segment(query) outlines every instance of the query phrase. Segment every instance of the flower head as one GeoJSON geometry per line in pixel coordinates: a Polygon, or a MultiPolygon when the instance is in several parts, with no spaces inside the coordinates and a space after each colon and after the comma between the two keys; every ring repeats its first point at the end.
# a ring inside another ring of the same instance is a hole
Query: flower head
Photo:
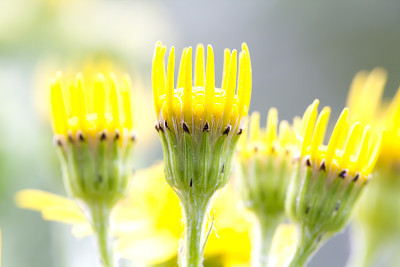
{"type": "Polygon", "coordinates": [[[245,130],[245,135],[241,138],[237,155],[238,160],[235,174],[237,178],[239,192],[240,192],[245,206],[255,214],[256,221],[256,225],[259,229],[253,241],[252,252],[254,263],[263,266],[268,262],[270,247],[273,235],[277,227],[285,218],[285,205],[286,191],[293,171],[297,161],[293,160],[298,153],[297,142],[296,136],[292,126],[286,121],[280,121],[278,133],[278,111],[274,108],[270,108],[265,129],[260,129],[260,116],[258,112],[255,112],[251,115],[249,135],[245,130]]]}
{"type": "Polygon", "coordinates": [[[201,44],[197,46],[196,55],[194,84],[192,80],[192,47],[184,48],[179,69],[177,88],[174,89],[175,50],[173,46],[169,54],[167,72],[165,72],[163,60],[166,48],[158,42],[154,54],[152,71],[154,102],[158,120],[156,127],[161,137],[165,151],[167,179],[174,188],[184,188],[193,187],[212,192],[226,184],[230,172],[231,158],[235,145],[243,129],[244,118],[247,114],[250,101],[251,83],[251,69],[249,52],[246,44],[242,45],[242,51],[239,55],[239,76],[237,72],[237,51],[225,49],[224,72],[221,88],[215,88],[214,61],[214,54],[211,46],[207,46],[207,67],[205,67],[204,48],[201,44]],[[177,169],[183,162],[186,167],[182,166],[183,172],[177,169]],[[236,85],[237,75],[239,78],[236,95],[236,85]]]}
{"type": "Polygon", "coordinates": [[[302,125],[298,130],[300,155],[299,162],[291,181],[286,202],[286,210],[290,217],[301,229],[301,243],[298,251],[291,266],[298,266],[310,256],[320,244],[321,238],[325,239],[342,229],[348,220],[355,203],[368,180],[380,151],[381,136],[375,136],[371,131],[369,126],[361,127],[359,122],[350,123],[348,119],[348,108],[344,109],[337,122],[327,145],[322,145],[330,113],[329,107],[324,107],[319,115],[317,109],[320,101],[316,100],[307,109],[302,119],[302,125]],[[309,248],[306,252],[301,252],[301,246],[309,248]]]}
{"type": "MultiPolygon", "coordinates": [[[[354,240],[352,257],[350,262],[355,266],[361,262],[367,262],[371,264],[383,256],[382,252],[393,249],[393,244],[397,243],[400,233],[400,201],[399,197],[400,183],[399,175],[400,165],[400,88],[393,99],[389,100],[382,97],[387,77],[386,72],[379,67],[369,72],[361,71],[354,78],[348,96],[347,105],[350,109],[350,120],[359,120],[363,124],[371,124],[374,131],[383,131],[382,146],[377,165],[375,177],[362,196],[355,211],[353,232],[354,240]]],[[[394,257],[388,257],[388,263],[394,257]]]]}
{"type": "Polygon", "coordinates": [[[130,85],[129,78],[125,77],[123,86],[119,87],[113,74],[106,79],[103,74],[98,74],[92,86],[85,86],[82,74],[78,74],[75,81],[69,84],[66,89],[62,86],[61,75],[51,79],[51,98],[52,122],[56,143],[59,148],[65,181],[68,191],[74,196],[86,202],[96,202],[101,194],[110,206],[120,199],[128,181],[129,171],[128,159],[134,137],[132,129],[132,123],[130,97],[130,85]]]}
{"type": "Polygon", "coordinates": [[[132,121],[130,99],[130,81],[126,78],[121,90],[116,84],[115,76],[111,74],[107,82],[103,74],[98,74],[93,85],[89,88],[85,86],[82,75],[78,74],[74,83],[70,83],[68,87],[68,94],[61,84],[61,74],[51,80],[51,97],[52,123],[61,163],[65,186],[69,194],[79,201],[81,208],[86,211],[87,220],[91,222],[93,229],[97,236],[101,261],[104,266],[111,266],[113,260],[112,251],[108,242],[109,236],[108,226],[110,213],[118,201],[125,196],[130,174],[129,156],[134,138],[132,134],[132,121]],[[68,96],[68,101],[64,101],[64,96],[68,96]]]}
{"type": "Polygon", "coordinates": [[[177,89],[174,85],[175,49],[171,47],[166,74],[163,61],[166,48],[157,43],[153,59],[152,74],[152,79],[155,109],[158,119],[156,127],[163,145],[166,180],[180,198],[186,222],[185,229],[185,242],[182,242],[182,251],[181,258],[183,266],[197,266],[202,264],[202,257],[207,239],[205,228],[205,216],[208,210],[211,198],[218,189],[223,187],[227,184],[232,168],[232,157],[238,141],[243,131],[245,117],[247,114],[250,101],[251,83],[251,73],[250,58],[247,45],[242,44],[242,51],[239,55],[239,75],[237,75],[238,63],[236,50],[225,50],[224,73],[221,88],[215,88],[214,65],[214,58],[211,46],[207,48],[207,65],[205,69],[204,50],[203,45],[198,45],[196,55],[194,84],[192,78],[192,47],[185,48],[179,69],[177,89]],[[240,78],[236,87],[237,76],[240,78]]]}
{"type": "Polygon", "coordinates": [[[260,115],[257,111],[252,113],[250,121],[249,134],[246,132],[239,142],[237,155],[238,161],[236,175],[240,178],[238,187],[242,195],[246,207],[256,212],[257,216],[265,217],[274,216],[282,216],[284,213],[284,202],[286,195],[286,190],[295,163],[293,159],[297,154],[297,140],[292,126],[287,121],[283,120],[278,124],[278,111],[274,108],[270,108],[265,129],[260,129],[260,115]]]}

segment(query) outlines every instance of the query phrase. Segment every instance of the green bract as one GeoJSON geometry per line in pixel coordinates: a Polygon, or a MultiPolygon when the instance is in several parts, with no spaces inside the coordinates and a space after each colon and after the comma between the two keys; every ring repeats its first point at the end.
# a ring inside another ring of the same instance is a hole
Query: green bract
{"type": "Polygon", "coordinates": [[[207,237],[204,232],[199,230],[204,228],[204,220],[208,207],[210,201],[214,193],[219,189],[225,186],[229,179],[232,169],[232,159],[234,150],[240,136],[241,130],[237,133],[232,132],[230,124],[221,134],[216,134],[207,123],[203,126],[203,131],[198,135],[191,134],[186,124],[182,123],[182,128],[171,130],[167,121],[155,125],[162,142],[164,154],[165,176],[168,183],[177,194],[181,201],[187,221],[186,245],[193,254],[181,256],[194,264],[190,266],[197,266],[201,265],[205,244],[207,237]]]}

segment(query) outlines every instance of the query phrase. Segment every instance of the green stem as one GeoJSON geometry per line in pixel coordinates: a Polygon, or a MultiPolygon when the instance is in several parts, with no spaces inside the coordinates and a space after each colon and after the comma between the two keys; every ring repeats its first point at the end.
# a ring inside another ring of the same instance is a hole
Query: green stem
{"type": "Polygon", "coordinates": [[[208,208],[209,198],[205,197],[201,198],[195,198],[192,196],[196,194],[191,194],[186,200],[182,202],[184,210],[185,226],[184,247],[181,256],[180,262],[182,266],[187,267],[201,267],[203,262],[203,257],[206,240],[206,236],[204,232],[205,228],[205,218],[208,208]]]}
{"type": "Polygon", "coordinates": [[[256,230],[255,237],[255,246],[253,246],[252,257],[252,265],[261,267],[268,266],[269,257],[272,240],[277,227],[281,221],[277,218],[259,218],[258,233],[256,230]]]}
{"type": "Polygon", "coordinates": [[[109,230],[109,221],[110,209],[102,204],[97,203],[91,206],[92,224],[93,230],[96,236],[100,257],[101,263],[103,267],[113,267],[113,256],[111,240],[109,230]]]}
{"type": "Polygon", "coordinates": [[[307,228],[302,228],[300,236],[300,241],[294,256],[291,261],[289,267],[300,267],[305,266],[308,261],[311,257],[316,251],[320,245],[321,243],[322,235],[321,231],[318,231],[314,233],[310,232],[307,228]]]}

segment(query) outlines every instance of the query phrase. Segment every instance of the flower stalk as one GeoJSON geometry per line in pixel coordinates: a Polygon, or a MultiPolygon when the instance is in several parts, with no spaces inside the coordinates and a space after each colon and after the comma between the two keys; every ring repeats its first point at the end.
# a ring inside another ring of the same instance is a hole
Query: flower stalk
{"type": "Polygon", "coordinates": [[[110,75],[107,81],[102,74],[98,75],[94,83],[94,93],[93,98],[85,97],[88,93],[85,89],[82,75],[78,74],[75,82],[70,85],[69,102],[65,103],[61,84],[60,75],[51,81],[51,99],[54,139],[60,159],[63,174],[64,184],[69,195],[73,197],[85,213],[87,219],[90,223],[97,238],[101,262],[104,267],[112,267],[114,262],[112,250],[112,239],[109,227],[109,218],[112,210],[119,200],[125,197],[130,177],[130,165],[129,161],[135,137],[132,127],[132,120],[130,102],[130,82],[126,76],[122,89],[118,88],[114,75],[110,75]],[[86,110],[91,106],[95,107],[93,111],[86,110]],[[110,101],[106,102],[107,97],[110,101]]]}
{"type": "Polygon", "coordinates": [[[102,266],[105,267],[114,267],[114,256],[112,248],[112,241],[109,224],[110,209],[102,203],[96,203],[90,206],[90,210],[92,221],[92,227],[96,237],[99,252],[102,266]]]}
{"type": "Polygon", "coordinates": [[[264,266],[268,266],[269,262],[269,257],[272,241],[277,228],[283,219],[278,217],[278,218],[271,217],[267,218],[258,220],[258,226],[255,230],[254,239],[255,239],[254,243],[254,247],[252,253],[252,266],[258,266],[262,267],[264,266]]]}
{"type": "Polygon", "coordinates": [[[211,46],[207,46],[207,69],[205,65],[203,45],[197,45],[194,82],[192,78],[192,47],[185,48],[183,52],[179,71],[177,88],[174,88],[175,50],[173,46],[169,52],[167,73],[165,72],[164,59],[166,47],[157,42],[153,60],[152,71],[154,102],[157,118],[156,129],[162,142],[164,155],[165,175],[167,182],[179,197],[185,219],[185,225],[180,262],[181,266],[202,267],[204,249],[210,230],[206,233],[205,220],[209,204],[216,191],[227,184],[232,170],[232,157],[237,143],[244,129],[244,123],[250,102],[251,82],[251,74],[250,59],[247,45],[243,44],[239,57],[239,77],[236,95],[236,85],[238,68],[237,51],[225,50],[224,74],[221,88],[215,88],[214,61],[214,54],[211,46]]]}
{"type": "Polygon", "coordinates": [[[239,190],[244,206],[252,212],[255,216],[256,221],[254,226],[256,229],[253,240],[252,262],[253,266],[268,266],[268,261],[272,239],[277,226],[285,220],[285,206],[286,190],[290,181],[290,178],[296,163],[293,159],[295,152],[294,145],[296,140],[292,129],[287,121],[282,121],[279,125],[279,134],[278,131],[278,122],[277,111],[275,108],[271,108],[268,114],[267,125],[265,129],[260,129],[259,112],[254,112],[251,116],[250,129],[249,134],[241,138],[237,155],[238,161],[237,167],[235,172],[239,190]]]}

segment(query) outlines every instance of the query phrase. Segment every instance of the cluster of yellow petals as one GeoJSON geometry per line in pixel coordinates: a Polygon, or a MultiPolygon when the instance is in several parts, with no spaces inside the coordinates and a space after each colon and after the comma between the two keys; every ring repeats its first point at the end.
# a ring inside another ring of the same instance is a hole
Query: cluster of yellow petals
{"type": "Polygon", "coordinates": [[[333,166],[341,170],[346,170],[353,175],[359,174],[362,178],[367,178],[373,169],[380,151],[381,139],[381,135],[372,133],[371,129],[369,125],[362,127],[359,122],[350,123],[348,115],[349,111],[346,107],[342,112],[334,128],[331,136],[328,145],[323,145],[326,130],[330,114],[330,107],[324,107],[318,116],[318,109],[319,101],[315,100],[307,109],[303,116],[301,128],[299,134],[301,138],[300,147],[301,158],[309,158],[313,163],[322,164],[323,161],[328,171],[333,166]]]}
{"type": "Polygon", "coordinates": [[[393,100],[389,103],[382,99],[383,92],[387,78],[386,72],[380,68],[376,68],[370,72],[364,71],[359,72],[355,77],[351,85],[347,101],[347,105],[350,109],[350,117],[353,121],[357,120],[364,124],[371,124],[379,130],[383,130],[384,132],[381,157],[382,159],[391,161],[400,159],[400,88],[397,92],[393,100]]]}
{"type": "Polygon", "coordinates": [[[124,129],[132,130],[131,96],[131,83],[129,77],[125,74],[122,86],[118,86],[116,78],[114,74],[110,74],[107,78],[102,74],[97,74],[93,83],[89,86],[85,86],[83,75],[78,73],[74,82],[72,82],[64,89],[62,85],[61,74],[58,72],[56,76],[50,80],[51,92],[51,105],[53,130],[55,134],[64,135],[71,134],[76,136],[78,129],[83,136],[94,135],[105,130],[112,132],[119,131],[122,133],[124,129]]]}
{"type": "Polygon", "coordinates": [[[215,88],[214,54],[211,45],[207,45],[207,59],[205,64],[205,50],[203,45],[199,44],[196,49],[195,62],[194,79],[192,79],[192,47],[184,48],[180,62],[177,85],[175,89],[174,80],[175,56],[175,48],[171,47],[168,58],[167,71],[165,71],[164,58],[166,47],[161,45],[161,43],[157,43],[153,58],[152,71],[152,81],[155,111],[158,119],[167,120],[171,122],[178,121],[178,122],[185,121],[188,125],[199,124],[205,121],[216,124],[220,122],[225,126],[229,124],[235,125],[247,114],[250,102],[251,88],[251,68],[250,57],[247,45],[243,42],[242,50],[239,54],[239,74],[237,74],[238,70],[238,62],[237,50],[230,51],[229,49],[225,49],[225,53],[222,83],[221,88],[215,88]]]}
{"type": "Polygon", "coordinates": [[[244,135],[240,140],[239,149],[241,157],[242,156],[248,157],[255,153],[259,153],[263,155],[274,154],[292,153],[297,143],[296,135],[288,121],[283,120],[278,124],[278,112],[276,108],[271,108],[268,113],[266,125],[266,129],[260,129],[260,112],[252,112],[250,119],[249,134],[244,135]],[[279,126],[279,132],[277,131],[279,126]]]}

